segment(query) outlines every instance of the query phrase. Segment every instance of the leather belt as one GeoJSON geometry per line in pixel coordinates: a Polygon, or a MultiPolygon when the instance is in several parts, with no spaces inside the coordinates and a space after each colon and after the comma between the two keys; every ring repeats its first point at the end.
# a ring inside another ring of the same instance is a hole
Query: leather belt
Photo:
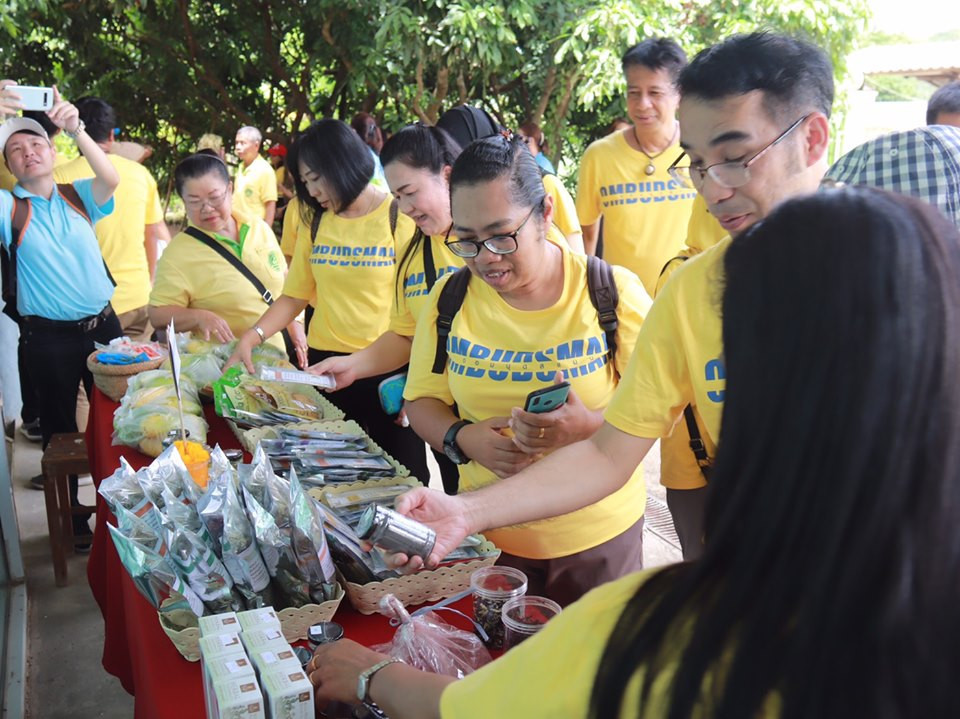
{"type": "Polygon", "coordinates": [[[114,315],[113,307],[108,303],[99,314],[76,320],[54,320],[38,316],[25,315],[21,319],[26,326],[38,328],[45,328],[86,333],[94,330],[110,317],[114,315]]]}

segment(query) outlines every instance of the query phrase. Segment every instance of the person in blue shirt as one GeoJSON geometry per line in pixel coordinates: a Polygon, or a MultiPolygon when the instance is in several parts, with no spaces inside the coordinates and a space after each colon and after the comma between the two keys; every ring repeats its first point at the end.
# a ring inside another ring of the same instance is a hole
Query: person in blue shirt
{"type": "MultiPolygon", "coordinates": [[[[40,427],[44,449],[54,434],[78,431],[75,418],[77,390],[81,380],[89,393],[93,379],[85,363],[96,342],[105,343],[121,335],[120,324],[109,302],[115,286],[104,263],[92,224],[113,211],[113,193],[120,177],[96,142],[85,132],[76,107],[62,99],[54,87],[54,105],[47,113],[50,121],[74,140],[95,173],[94,178],[72,183],[73,192],[62,192],[52,177],[56,151],[44,128],[34,120],[14,116],[0,125],[0,152],[17,182],[12,192],[0,191],[0,244],[8,255],[16,242],[16,264],[10,275],[16,278],[16,297],[10,295],[11,276],[3,277],[8,286],[4,294],[20,316],[21,340],[27,366],[38,389],[40,427]],[[30,209],[23,220],[20,237],[13,237],[15,197],[24,199],[30,209]]],[[[0,114],[9,115],[21,108],[14,81],[4,80],[0,82],[0,114]]],[[[85,520],[74,517],[74,533],[78,536],[91,533],[85,520]]],[[[77,506],[77,478],[71,478],[71,502],[77,506]]]]}
{"type": "Polygon", "coordinates": [[[519,127],[518,134],[523,138],[535,160],[543,173],[557,175],[556,171],[552,163],[545,153],[547,149],[547,142],[543,132],[539,125],[534,122],[527,122],[519,127]]]}

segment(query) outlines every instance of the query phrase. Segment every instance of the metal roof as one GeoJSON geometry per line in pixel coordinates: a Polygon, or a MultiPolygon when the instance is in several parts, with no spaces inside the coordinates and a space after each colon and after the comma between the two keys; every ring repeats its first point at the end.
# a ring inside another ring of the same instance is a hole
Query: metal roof
{"type": "Polygon", "coordinates": [[[951,41],[879,46],[863,48],[852,53],[849,58],[850,69],[855,73],[860,73],[867,76],[890,75],[914,77],[928,81],[938,86],[960,78],[960,41],[951,41]]]}

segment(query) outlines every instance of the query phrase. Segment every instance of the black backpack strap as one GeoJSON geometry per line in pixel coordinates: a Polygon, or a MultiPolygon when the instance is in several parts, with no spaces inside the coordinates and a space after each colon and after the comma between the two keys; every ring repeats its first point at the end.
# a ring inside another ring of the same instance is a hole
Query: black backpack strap
{"type": "Polygon", "coordinates": [[[437,273],[433,256],[432,241],[431,237],[421,233],[422,237],[421,245],[422,246],[425,281],[428,294],[432,289],[437,279],[437,273]]]}
{"type": "Polygon", "coordinates": [[[677,261],[684,262],[690,258],[684,255],[677,255],[672,258],[665,263],[662,268],[658,276],[658,280],[667,271],[671,264],[677,261]]]}
{"type": "Polygon", "coordinates": [[[17,291],[18,287],[17,264],[17,252],[26,228],[30,222],[32,211],[30,200],[13,195],[13,206],[11,214],[11,231],[9,248],[4,248],[0,256],[0,273],[3,279],[3,286],[2,297],[4,304],[3,313],[19,323],[20,316],[17,310],[17,291]]]}
{"type": "Polygon", "coordinates": [[[688,432],[690,438],[689,445],[696,459],[698,465],[706,481],[709,481],[712,462],[708,454],[696,421],[691,404],[687,405],[684,409],[683,413],[688,432]]]}
{"type": "Polygon", "coordinates": [[[612,268],[607,262],[595,256],[587,255],[587,274],[588,292],[592,303],[597,311],[599,324],[605,334],[609,351],[609,361],[614,362],[616,349],[616,333],[618,326],[617,308],[619,300],[619,295],[612,268]]]}
{"type": "Polygon", "coordinates": [[[268,306],[273,304],[273,297],[271,293],[249,268],[234,254],[221,244],[193,226],[188,226],[185,230],[186,234],[190,235],[214,251],[230,264],[251,283],[268,306]]]}
{"type": "Polygon", "coordinates": [[[463,267],[458,270],[448,279],[440,292],[438,300],[438,315],[436,323],[437,331],[437,340],[434,363],[432,369],[432,374],[443,374],[447,361],[447,343],[453,320],[463,303],[470,278],[470,271],[468,267],[463,267]]]}

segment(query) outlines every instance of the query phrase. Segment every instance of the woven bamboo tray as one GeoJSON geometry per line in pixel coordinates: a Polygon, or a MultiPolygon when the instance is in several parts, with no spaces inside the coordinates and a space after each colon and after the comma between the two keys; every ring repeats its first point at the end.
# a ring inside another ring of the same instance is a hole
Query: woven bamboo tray
{"type": "MultiPolygon", "coordinates": [[[[246,451],[252,454],[258,442],[262,439],[271,439],[278,438],[280,429],[291,429],[335,432],[361,435],[365,437],[369,450],[381,452],[397,471],[398,476],[406,477],[410,475],[410,471],[382,449],[365,433],[358,423],[352,420],[336,419],[326,420],[281,424],[244,430],[231,424],[235,433],[246,451]]],[[[338,484],[337,486],[348,486],[338,484]]]]}
{"type": "MultiPolygon", "coordinates": [[[[493,565],[499,557],[500,551],[495,545],[485,539],[477,549],[483,556],[477,559],[445,566],[432,570],[422,570],[414,574],[361,585],[341,579],[351,604],[360,613],[368,615],[378,613],[380,598],[391,592],[406,606],[414,606],[451,597],[470,588],[470,579],[473,572],[483,567],[493,565]]],[[[396,477],[337,485],[319,489],[310,489],[309,494],[324,503],[329,493],[342,493],[370,487],[400,484],[408,484],[413,488],[421,486],[413,477],[396,477]]]]}
{"type": "MultiPolygon", "coordinates": [[[[298,608],[289,607],[277,612],[283,633],[288,642],[293,642],[307,639],[307,633],[310,626],[317,623],[331,620],[336,612],[345,594],[342,585],[338,585],[338,594],[336,598],[319,604],[308,604],[298,608]]],[[[162,615],[158,613],[159,622],[163,630],[182,656],[188,661],[194,662],[200,659],[199,641],[201,632],[195,627],[179,630],[171,628],[166,622],[162,615]]]]}
{"type": "Polygon", "coordinates": [[[114,401],[119,402],[125,394],[129,378],[144,371],[157,369],[163,361],[164,356],[153,360],[126,365],[103,365],[96,359],[101,350],[96,350],[88,356],[87,367],[92,373],[95,384],[100,390],[114,401]]]}

